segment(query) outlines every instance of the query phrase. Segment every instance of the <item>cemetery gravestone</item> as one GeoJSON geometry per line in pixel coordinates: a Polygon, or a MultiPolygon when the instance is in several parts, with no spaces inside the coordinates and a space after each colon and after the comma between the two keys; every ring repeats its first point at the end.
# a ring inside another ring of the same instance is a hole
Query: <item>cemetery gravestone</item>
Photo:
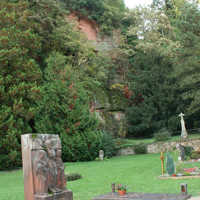
{"type": "Polygon", "coordinates": [[[174,163],[173,158],[169,152],[167,153],[166,162],[166,168],[168,175],[172,176],[175,172],[175,167],[174,163]]]}
{"type": "Polygon", "coordinates": [[[64,171],[64,165],[61,158],[61,143],[58,135],[46,134],[25,134],[27,135],[22,135],[21,139],[22,147],[23,168],[24,178],[24,190],[25,200],[72,200],[73,198],[72,192],[66,189],[66,181],[64,171]]]}
{"type": "Polygon", "coordinates": [[[102,160],[104,159],[104,152],[105,151],[101,150],[99,152],[99,159],[102,160]]]}
{"type": "Polygon", "coordinates": [[[185,149],[183,145],[179,144],[177,144],[176,147],[179,152],[179,156],[178,159],[182,161],[186,160],[185,159],[185,149]]]}

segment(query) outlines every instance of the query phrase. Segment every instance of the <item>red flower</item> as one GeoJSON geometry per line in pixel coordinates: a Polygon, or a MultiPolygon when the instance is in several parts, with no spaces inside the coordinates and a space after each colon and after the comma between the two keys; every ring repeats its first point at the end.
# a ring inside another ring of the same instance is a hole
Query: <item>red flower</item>
{"type": "Polygon", "coordinates": [[[176,177],[176,174],[172,174],[173,177],[176,177]]]}
{"type": "Polygon", "coordinates": [[[71,89],[72,89],[74,84],[73,83],[68,87],[71,89]]]}
{"type": "Polygon", "coordinates": [[[70,104],[69,107],[71,111],[74,107],[74,104],[70,104]]]}
{"type": "Polygon", "coordinates": [[[125,98],[130,99],[132,95],[132,91],[128,89],[130,88],[128,86],[124,86],[124,94],[125,98]]]}

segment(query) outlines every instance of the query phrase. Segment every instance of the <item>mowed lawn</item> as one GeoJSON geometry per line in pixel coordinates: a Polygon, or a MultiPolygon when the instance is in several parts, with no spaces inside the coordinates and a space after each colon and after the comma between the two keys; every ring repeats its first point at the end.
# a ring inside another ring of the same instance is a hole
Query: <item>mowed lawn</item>
{"type": "MultiPolygon", "coordinates": [[[[104,161],[83,162],[71,163],[66,163],[66,169],[65,169],[67,173],[80,173],[84,178],[75,181],[71,181],[67,183],[67,187],[73,191],[74,195],[74,200],[88,200],[92,199],[92,197],[112,191],[111,190],[111,186],[112,182],[126,184],[128,187],[128,192],[135,192],[158,193],[180,193],[180,183],[187,183],[189,193],[195,196],[200,194],[200,179],[169,180],[163,180],[157,179],[161,172],[161,167],[160,158],[159,154],[147,154],[145,155],[138,155],[115,157],[111,159],[104,161]]],[[[23,200],[23,175],[22,170],[15,170],[17,171],[4,172],[0,172],[0,200],[23,200]]]]}

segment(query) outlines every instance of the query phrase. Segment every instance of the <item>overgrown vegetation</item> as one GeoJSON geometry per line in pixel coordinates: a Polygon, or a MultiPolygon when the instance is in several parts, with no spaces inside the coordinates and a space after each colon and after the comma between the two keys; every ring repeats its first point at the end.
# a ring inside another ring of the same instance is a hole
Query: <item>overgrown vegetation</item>
{"type": "MultiPolygon", "coordinates": [[[[63,159],[68,161],[87,160],[95,159],[100,149],[105,150],[107,158],[114,155],[114,145],[111,138],[103,133],[109,130],[110,126],[104,117],[104,113],[111,116],[110,112],[120,112],[126,116],[126,120],[121,120],[113,129],[112,135],[123,137],[147,138],[151,137],[165,127],[172,135],[179,133],[180,128],[179,113],[184,111],[186,118],[186,128],[199,128],[199,46],[200,18],[199,3],[175,0],[154,0],[152,8],[136,8],[132,10],[126,9],[122,0],[71,0],[67,1],[45,0],[1,0],[0,5],[0,137],[0,169],[6,169],[21,166],[21,153],[20,136],[25,133],[38,133],[45,132],[59,134],[62,140],[63,152],[63,159]],[[67,17],[71,12],[75,12],[79,17],[86,17],[96,22],[101,30],[102,37],[110,35],[112,46],[109,50],[97,51],[74,26],[67,17]],[[99,113],[95,114],[95,105],[98,105],[99,113]]],[[[117,116],[113,115],[110,119],[114,120],[117,116]]]]}
{"type": "Polygon", "coordinates": [[[146,154],[147,152],[147,145],[144,143],[140,143],[138,144],[137,144],[133,147],[134,149],[135,154],[146,154]]]}
{"type": "Polygon", "coordinates": [[[69,181],[74,181],[82,178],[81,174],[77,173],[72,173],[64,175],[66,176],[66,180],[69,181]]]}
{"type": "Polygon", "coordinates": [[[129,105],[126,109],[127,117],[129,128],[128,132],[129,136],[138,137],[142,136],[151,137],[156,132],[165,127],[171,132],[175,132],[181,126],[177,115],[181,112],[186,112],[187,128],[199,127],[196,123],[199,118],[199,110],[197,107],[198,88],[197,83],[199,79],[197,78],[199,69],[198,67],[199,57],[196,53],[198,52],[198,42],[199,24],[194,22],[199,17],[200,13],[197,3],[193,3],[186,1],[166,1],[154,1],[154,6],[151,8],[136,8],[129,14],[135,21],[129,28],[126,34],[127,40],[126,49],[134,51],[134,55],[129,58],[130,63],[128,80],[132,94],[129,105]]]}
{"type": "Polygon", "coordinates": [[[28,133],[50,133],[59,134],[61,138],[64,152],[63,157],[64,160],[90,160],[95,159],[100,148],[102,136],[99,136],[98,125],[97,119],[90,110],[90,103],[93,99],[92,91],[98,92],[99,80],[103,79],[103,66],[100,66],[98,60],[101,60],[101,55],[96,55],[94,51],[72,24],[65,20],[65,11],[61,8],[60,4],[53,0],[29,1],[20,0],[15,2],[1,1],[0,4],[0,44],[1,48],[0,53],[0,79],[1,83],[0,90],[0,99],[1,103],[0,108],[0,134],[1,138],[0,143],[0,169],[6,169],[21,166],[21,149],[20,140],[21,134],[28,133]],[[78,145],[82,144],[81,150],[76,148],[78,137],[80,142],[78,145]],[[73,150],[69,148],[74,145],[73,150]]]}

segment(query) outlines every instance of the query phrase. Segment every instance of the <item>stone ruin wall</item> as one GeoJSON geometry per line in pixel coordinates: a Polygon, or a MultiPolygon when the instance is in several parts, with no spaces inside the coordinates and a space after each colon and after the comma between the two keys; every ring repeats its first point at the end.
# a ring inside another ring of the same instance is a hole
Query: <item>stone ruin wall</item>
{"type": "Polygon", "coordinates": [[[71,13],[68,17],[68,19],[75,22],[77,29],[84,33],[88,40],[97,41],[98,33],[98,28],[97,24],[93,21],[88,19],[89,18],[84,17],[80,17],[75,13],[71,13]]]}
{"type": "Polygon", "coordinates": [[[177,147],[176,146],[177,143],[182,145],[185,146],[190,146],[194,148],[194,150],[198,150],[200,147],[200,139],[191,139],[184,141],[180,142],[176,141],[177,142],[161,142],[153,144],[149,144],[147,147],[147,152],[150,153],[158,153],[162,151],[168,151],[172,150],[177,147]]]}
{"type": "MultiPolygon", "coordinates": [[[[163,151],[170,151],[176,148],[176,144],[180,144],[184,146],[189,146],[193,147],[195,151],[200,149],[200,139],[190,139],[190,140],[179,142],[178,141],[172,142],[160,142],[149,144],[147,146],[147,153],[159,153],[163,151]]],[[[117,154],[120,155],[130,155],[135,154],[133,147],[126,147],[128,148],[123,148],[119,150],[117,154]]]]}
{"type": "MultiPolygon", "coordinates": [[[[91,20],[84,16],[80,16],[78,12],[72,12],[71,14],[67,16],[67,20],[72,21],[77,29],[78,30],[84,34],[94,47],[97,53],[98,52],[106,52],[116,47],[118,42],[118,31],[113,31],[113,37],[105,36],[104,37],[100,36],[99,31],[98,25],[95,21],[91,20]]],[[[126,131],[125,114],[122,112],[114,111],[116,112],[108,111],[111,106],[108,99],[109,99],[106,94],[102,94],[103,98],[101,96],[101,100],[97,98],[97,102],[92,102],[91,111],[91,112],[95,112],[98,117],[104,128],[105,129],[113,135],[116,136],[124,137],[126,135],[126,131]],[[100,108],[104,107],[103,108],[105,109],[98,109],[100,108]]],[[[120,82],[123,82],[123,77],[118,75],[117,74],[115,78],[114,79],[112,84],[120,82]]]]}

